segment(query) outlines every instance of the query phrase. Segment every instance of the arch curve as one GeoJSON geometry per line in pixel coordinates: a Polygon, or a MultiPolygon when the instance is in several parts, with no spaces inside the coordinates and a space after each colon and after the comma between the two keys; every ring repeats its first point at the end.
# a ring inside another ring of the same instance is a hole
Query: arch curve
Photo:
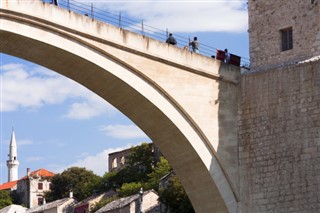
{"type": "Polygon", "coordinates": [[[77,82],[91,90],[114,106],[127,116],[143,130],[154,142],[169,161],[180,178],[194,207],[197,212],[237,212],[237,202],[232,187],[224,170],[214,152],[206,140],[206,136],[184,109],[174,98],[160,86],[136,67],[114,55],[112,51],[123,51],[115,47],[109,46],[105,49],[99,47],[99,43],[66,31],[62,28],[48,26],[47,20],[35,19],[31,16],[11,13],[1,10],[1,28],[0,33],[1,43],[1,52],[30,61],[48,68],[77,82]],[[214,175],[211,169],[214,168],[214,175]]]}

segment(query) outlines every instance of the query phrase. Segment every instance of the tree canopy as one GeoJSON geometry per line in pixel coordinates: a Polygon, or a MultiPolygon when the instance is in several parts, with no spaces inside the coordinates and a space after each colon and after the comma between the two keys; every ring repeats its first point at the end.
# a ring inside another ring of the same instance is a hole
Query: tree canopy
{"type": "Polygon", "coordinates": [[[190,201],[178,177],[174,174],[169,180],[168,188],[159,189],[159,183],[160,179],[170,172],[172,169],[168,161],[162,156],[157,163],[156,160],[155,162],[152,150],[148,144],[142,144],[142,146],[133,147],[133,153],[129,157],[129,161],[128,166],[117,172],[106,173],[102,179],[105,184],[107,189],[115,189],[118,193],[119,197],[129,196],[137,193],[141,187],[145,190],[153,189],[158,192],[160,201],[167,206],[167,211],[174,213],[194,213],[194,210],[190,201]],[[140,169],[144,167],[147,169],[140,169]]]}
{"type": "Polygon", "coordinates": [[[52,183],[52,190],[46,194],[46,200],[51,201],[63,198],[68,197],[70,191],[73,191],[73,194],[76,199],[81,200],[86,198],[92,195],[93,191],[97,188],[101,181],[101,177],[97,176],[91,171],[84,169],[86,168],[75,167],[71,167],[61,173],[54,176],[51,181],[52,183]]]}
{"type": "MultiPolygon", "coordinates": [[[[46,194],[46,199],[48,202],[66,197],[68,197],[69,191],[73,190],[74,196],[77,200],[82,200],[92,195],[94,191],[104,192],[111,189],[118,192],[118,197],[125,197],[138,193],[141,187],[146,191],[150,189],[153,189],[158,192],[160,201],[166,205],[168,210],[172,213],[194,213],[193,208],[177,176],[173,175],[169,181],[168,187],[163,189],[159,189],[159,180],[173,170],[168,162],[163,156],[157,159],[155,158],[152,146],[144,142],[143,144],[132,148],[132,152],[127,160],[127,164],[121,170],[105,173],[103,177],[98,176],[89,171],[84,168],[74,167],[69,168],[60,174],[55,175],[52,179],[52,191],[46,194]]],[[[96,205],[95,208],[96,209],[117,198],[117,197],[111,197],[113,198],[103,200],[96,205]]]]}
{"type": "Polygon", "coordinates": [[[193,213],[195,212],[191,203],[186,193],[185,192],[183,187],[178,177],[174,175],[169,180],[169,182],[166,188],[160,189],[159,195],[159,199],[161,203],[163,203],[166,207],[167,208],[164,212],[177,213],[182,213],[180,212],[187,213],[193,213]]]}
{"type": "Polygon", "coordinates": [[[10,196],[10,192],[5,190],[1,190],[0,193],[0,209],[1,209],[12,204],[12,198],[10,196]]]}
{"type": "Polygon", "coordinates": [[[148,174],[153,172],[157,162],[154,155],[152,146],[147,143],[142,143],[140,146],[132,147],[132,153],[128,157],[127,161],[127,165],[119,171],[115,172],[110,172],[105,174],[102,179],[107,189],[114,189],[114,190],[118,189],[125,183],[137,183],[139,182],[143,184],[148,182],[150,178],[148,174]]]}

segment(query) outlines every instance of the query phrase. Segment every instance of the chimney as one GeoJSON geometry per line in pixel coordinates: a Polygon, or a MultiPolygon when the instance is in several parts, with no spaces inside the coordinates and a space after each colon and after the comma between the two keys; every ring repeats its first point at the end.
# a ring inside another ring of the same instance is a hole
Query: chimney
{"type": "Polygon", "coordinates": [[[69,198],[73,198],[73,191],[70,191],[69,194],[69,198]]]}
{"type": "Polygon", "coordinates": [[[30,176],[30,168],[27,168],[27,176],[30,176]]]}

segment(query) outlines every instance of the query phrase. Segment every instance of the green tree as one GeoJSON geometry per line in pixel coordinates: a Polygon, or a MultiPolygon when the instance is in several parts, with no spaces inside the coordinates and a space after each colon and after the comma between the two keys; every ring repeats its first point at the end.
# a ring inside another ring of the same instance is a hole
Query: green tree
{"type": "Polygon", "coordinates": [[[139,182],[144,183],[148,182],[149,178],[148,173],[152,172],[155,165],[155,161],[154,156],[152,145],[147,143],[142,143],[140,146],[132,147],[132,153],[128,157],[127,161],[127,165],[119,171],[115,172],[106,173],[102,178],[102,183],[101,187],[105,187],[106,190],[112,189],[116,190],[121,188],[124,183],[135,183],[139,182]]]}
{"type": "Polygon", "coordinates": [[[155,156],[154,156],[152,144],[144,143],[141,144],[141,145],[133,147],[132,150],[133,151],[131,155],[130,155],[128,159],[129,169],[127,166],[127,169],[131,172],[135,171],[134,177],[139,179],[135,181],[140,181],[144,182],[148,181],[148,176],[145,174],[151,173],[156,163],[155,156]],[[130,169],[129,168],[132,168],[132,170],[130,169]]]}
{"type": "Polygon", "coordinates": [[[95,212],[104,206],[113,201],[117,199],[118,199],[120,198],[116,196],[112,196],[112,197],[102,199],[102,200],[94,204],[92,208],[91,207],[90,212],[95,212]]]}
{"type": "Polygon", "coordinates": [[[156,163],[151,144],[144,143],[140,146],[132,147],[132,153],[128,159],[128,165],[121,170],[107,173],[102,178],[102,183],[100,187],[106,190],[113,189],[119,193],[119,197],[124,197],[139,193],[138,192],[142,186],[145,191],[152,189],[159,192],[159,198],[161,202],[165,204],[171,213],[194,213],[194,210],[188,197],[183,188],[181,183],[178,178],[179,177],[174,176],[170,179],[168,188],[163,189],[159,191],[159,180],[164,176],[169,173],[172,169],[168,161],[164,157],[160,157],[160,161],[156,163]]]}
{"type": "Polygon", "coordinates": [[[160,160],[153,169],[151,173],[148,174],[149,179],[146,185],[147,185],[146,188],[149,189],[153,189],[158,192],[159,190],[159,180],[164,176],[169,173],[172,169],[168,161],[162,156],[161,158],[160,156],[160,160]]]}
{"type": "Polygon", "coordinates": [[[79,200],[82,200],[92,195],[93,191],[98,188],[101,181],[101,177],[97,176],[91,171],[89,171],[84,168],[75,167],[71,167],[61,173],[54,176],[51,181],[52,183],[52,190],[45,195],[47,201],[51,201],[63,198],[68,197],[70,191],[73,191],[74,197],[79,200]]]}
{"type": "Polygon", "coordinates": [[[104,174],[101,180],[101,183],[99,187],[100,190],[98,191],[107,191],[109,190],[118,188],[117,183],[117,177],[116,179],[117,172],[115,171],[111,172],[108,172],[104,174]]]}
{"type": "Polygon", "coordinates": [[[136,194],[138,193],[141,187],[143,187],[143,184],[139,182],[137,183],[134,182],[130,183],[124,183],[118,191],[119,198],[120,197],[126,197],[131,195],[136,194]]]}
{"type": "Polygon", "coordinates": [[[5,190],[1,190],[0,193],[0,209],[1,209],[12,204],[12,198],[10,196],[10,192],[5,190]]]}
{"type": "Polygon", "coordinates": [[[170,213],[182,213],[180,212],[187,213],[193,213],[195,212],[189,199],[178,177],[174,176],[170,178],[167,188],[160,189],[159,195],[159,199],[161,203],[163,203],[167,208],[167,209],[166,213],[169,209],[170,213]]]}

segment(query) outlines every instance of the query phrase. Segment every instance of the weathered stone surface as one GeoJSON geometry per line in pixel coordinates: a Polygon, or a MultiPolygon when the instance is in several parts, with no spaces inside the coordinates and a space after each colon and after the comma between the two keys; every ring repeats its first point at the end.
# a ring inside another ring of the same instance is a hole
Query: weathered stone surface
{"type": "Polygon", "coordinates": [[[241,205],[240,212],[302,212],[315,213],[320,211],[320,87],[320,61],[274,69],[262,72],[242,76],[241,83],[241,100],[239,104],[239,148],[241,199],[241,205]]]}
{"type": "Polygon", "coordinates": [[[291,64],[304,59],[320,55],[320,2],[317,0],[279,0],[275,1],[269,0],[249,0],[249,24],[250,46],[250,60],[252,69],[257,70],[263,70],[288,64],[291,64]],[[293,33],[293,49],[285,51],[281,51],[281,39],[280,30],[288,27],[292,27],[293,33]]]}
{"type": "Polygon", "coordinates": [[[1,52],[25,59],[53,70],[83,85],[110,103],[137,124],[153,141],[169,161],[180,179],[196,211],[200,213],[211,212],[237,212],[237,207],[239,188],[237,141],[237,99],[238,79],[240,75],[240,67],[233,66],[214,59],[190,52],[186,50],[104,23],[39,0],[21,0],[11,1],[1,0],[0,11],[0,30],[1,52]]]}

